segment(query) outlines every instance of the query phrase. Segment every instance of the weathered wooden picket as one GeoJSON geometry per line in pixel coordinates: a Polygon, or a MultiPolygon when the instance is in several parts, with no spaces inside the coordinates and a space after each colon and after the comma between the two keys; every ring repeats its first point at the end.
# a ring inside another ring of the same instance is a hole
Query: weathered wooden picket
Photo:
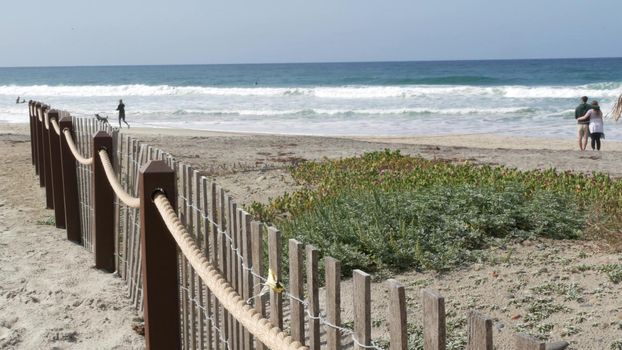
{"type": "MultiPolygon", "coordinates": [[[[143,257],[145,237],[144,223],[161,226],[162,218],[144,219],[144,201],[151,200],[141,190],[140,177],[148,175],[147,166],[160,159],[174,171],[177,189],[175,198],[169,197],[186,232],[191,235],[209,264],[233,288],[234,296],[244,301],[258,313],[257,322],[263,324],[270,323],[290,335],[282,340],[294,349],[301,344],[311,349],[379,348],[371,337],[371,275],[355,269],[352,279],[353,287],[351,295],[345,295],[341,290],[341,272],[339,260],[326,256],[322,257],[317,249],[294,240],[283,242],[279,230],[254,220],[226,190],[191,166],[175,159],[172,155],[123,134],[96,119],[71,117],[68,113],[51,109],[42,103],[31,101],[29,105],[33,164],[41,186],[46,188],[46,206],[55,210],[57,227],[67,229],[68,238],[81,243],[103,261],[102,269],[116,272],[126,283],[129,298],[138,310],[152,311],[164,306],[150,301],[146,294],[161,297],[159,290],[143,290],[148,278],[157,278],[157,274],[146,276],[144,272],[149,267],[143,257]],[[141,207],[131,207],[114,195],[112,217],[101,217],[101,200],[113,192],[109,185],[102,185],[101,161],[97,154],[102,148],[107,152],[119,183],[128,195],[141,198],[141,207]],[[101,251],[108,243],[102,238],[105,219],[111,224],[114,244],[109,252],[101,251]],[[352,327],[345,327],[340,313],[346,302],[354,312],[352,327]],[[80,161],[71,149],[72,142],[84,159],[80,161]],[[282,249],[288,249],[289,261],[282,261],[282,249]],[[319,265],[324,264],[324,280],[320,282],[319,265]],[[320,305],[321,284],[325,298],[324,305],[320,305]],[[283,275],[283,264],[288,264],[288,276],[283,275]]],[[[172,343],[154,342],[153,333],[175,323],[168,319],[146,319],[148,347],[153,349],[174,347],[188,349],[265,349],[264,345],[254,337],[261,333],[247,327],[249,320],[234,317],[213,288],[208,288],[204,272],[192,267],[192,258],[178,252],[175,269],[179,285],[171,287],[178,293],[170,305],[180,305],[175,314],[179,321],[179,329],[173,329],[172,343]]],[[[405,289],[397,280],[388,280],[387,284],[388,298],[373,303],[386,303],[390,349],[408,349],[405,289]]],[[[426,289],[422,293],[425,350],[445,349],[445,300],[437,291],[426,289]]],[[[468,350],[493,349],[492,320],[473,311],[469,316],[468,350]]],[[[545,349],[543,343],[527,336],[517,334],[516,349],[545,349]]]]}

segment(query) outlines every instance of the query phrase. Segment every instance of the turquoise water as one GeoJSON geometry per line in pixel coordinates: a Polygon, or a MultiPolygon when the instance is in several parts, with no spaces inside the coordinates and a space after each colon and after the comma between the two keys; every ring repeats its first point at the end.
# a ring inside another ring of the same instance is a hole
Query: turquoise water
{"type": "MultiPolygon", "coordinates": [[[[575,134],[573,110],[580,95],[600,100],[606,113],[618,95],[622,93],[622,58],[605,59],[527,60],[352,63],[227,65],[76,67],[0,68],[0,121],[25,122],[26,106],[14,104],[17,96],[42,101],[78,115],[107,114],[114,117],[117,100],[122,97],[126,105],[127,120],[135,125],[177,127],[216,130],[331,135],[427,135],[481,133],[548,136],[570,138],[575,134]]],[[[606,126],[607,138],[622,140],[622,130],[610,120],[606,126]]]]}

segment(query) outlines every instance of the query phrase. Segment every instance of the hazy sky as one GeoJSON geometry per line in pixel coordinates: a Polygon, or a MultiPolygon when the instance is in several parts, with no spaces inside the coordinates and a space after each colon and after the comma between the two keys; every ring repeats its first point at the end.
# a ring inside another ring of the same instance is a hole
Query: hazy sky
{"type": "Polygon", "coordinates": [[[260,1],[222,0],[105,0],[20,0],[3,2],[0,14],[0,66],[159,64],[297,62],[402,60],[583,57],[622,57],[622,0],[297,0],[268,0],[260,1]]]}

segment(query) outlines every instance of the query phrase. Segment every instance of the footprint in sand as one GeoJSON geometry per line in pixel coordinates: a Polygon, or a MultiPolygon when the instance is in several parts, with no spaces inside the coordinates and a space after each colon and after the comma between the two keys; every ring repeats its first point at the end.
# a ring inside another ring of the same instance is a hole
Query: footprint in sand
{"type": "Polygon", "coordinates": [[[4,324],[0,321],[0,349],[13,349],[16,345],[20,343],[21,339],[21,334],[20,330],[16,330],[9,328],[12,326],[9,324],[4,324]]]}
{"type": "Polygon", "coordinates": [[[1,326],[0,327],[0,340],[3,340],[9,337],[11,333],[11,330],[8,328],[1,326]]]}

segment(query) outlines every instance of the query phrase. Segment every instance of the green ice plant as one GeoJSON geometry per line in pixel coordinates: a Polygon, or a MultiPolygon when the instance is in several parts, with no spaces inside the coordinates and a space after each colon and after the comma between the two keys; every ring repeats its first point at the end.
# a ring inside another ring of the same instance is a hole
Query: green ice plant
{"type": "Polygon", "coordinates": [[[581,237],[593,237],[619,227],[622,220],[622,182],[603,174],[585,175],[547,170],[522,171],[510,168],[433,160],[402,155],[399,151],[386,150],[352,158],[303,163],[291,168],[291,174],[301,189],[272,200],[267,204],[253,203],[249,208],[257,218],[276,224],[287,238],[295,238],[318,247],[323,254],[340,257],[344,274],[355,268],[370,270],[434,269],[441,271],[475,260],[480,252],[496,240],[525,239],[538,236],[559,239],[575,239],[581,237]]]}

